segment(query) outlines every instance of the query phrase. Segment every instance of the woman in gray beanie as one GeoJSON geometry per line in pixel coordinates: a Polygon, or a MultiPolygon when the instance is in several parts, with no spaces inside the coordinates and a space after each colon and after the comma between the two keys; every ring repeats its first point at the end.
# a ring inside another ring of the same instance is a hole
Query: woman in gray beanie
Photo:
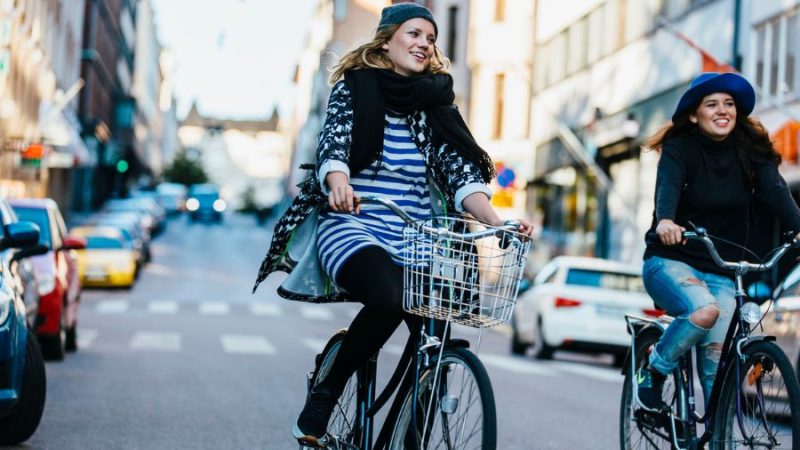
{"type": "MultiPolygon", "coordinates": [[[[490,225],[504,224],[490,204],[491,191],[487,185],[495,174],[491,159],[475,141],[454,105],[453,80],[447,72],[449,61],[435,45],[438,29],[430,10],[412,2],[384,7],[374,39],[343,56],[331,75],[332,88],[324,126],[320,133],[316,168],[275,228],[270,249],[261,265],[256,286],[273,271],[284,270],[290,273],[277,292],[287,299],[320,302],[355,300],[365,305],[351,323],[329,374],[311,390],[292,434],[303,445],[325,446],[328,420],[351,374],[380,349],[407,315],[403,311],[402,229],[405,223],[379,206],[357,203],[358,196],[375,195],[392,199],[416,219],[428,219],[436,210],[465,212],[490,225]],[[302,255],[299,262],[291,255],[302,255]]],[[[520,232],[530,234],[532,225],[522,218],[520,232]]]]}

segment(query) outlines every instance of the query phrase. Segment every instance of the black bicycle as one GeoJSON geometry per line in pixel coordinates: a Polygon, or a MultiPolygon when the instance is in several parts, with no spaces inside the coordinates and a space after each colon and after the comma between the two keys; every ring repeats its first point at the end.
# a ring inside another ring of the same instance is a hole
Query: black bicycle
{"type": "Polygon", "coordinates": [[[631,349],[623,371],[625,378],[622,394],[620,421],[621,449],[701,449],[708,443],[711,449],[800,449],[800,388],[794,371],[785,353],[774,343],[775,337],[751,334],[758,326],[769,303],[760,306],[748,298],[743,287],[743,276],[750,272],[769,271],[789,249],[800,246],[797,240],[784,244],[773,251],[768,261],[760,264],[745,262],[728,262],[722,260],[711,238],[703,228],[684,233],[684,238],[703,242],[718,266],[735,273],[736,310],[724,340],[719,364],[708,403],[702,416],[695,409],[694,368],[690,351],[682,357],[676,370],[667,377],[663,394],[665,406],[662,410],[647,409],[638,401],[636,375],[640,367],[647,365],[649,354],[671,319],[666,316],[656,320],[626,315],[631,341],[631,349]],[[698,436],[697,424],[704,424],[704,432],[698,436]]]}
{"type": "MultiPolygon", "coordinates": [[[[497,440],[496,410],[490,378],[467,340],[452,338],[452,323],[481,328],[507,322],[512,312],[530,241],[517,233],[518,224],[510,222],[501,227],[493,227],[460,217],[439,217],[432,220],[416,221],[390,200],[363,196],[359,201],[385,205],[405,220],[404,309],[413,315],[411,331],[397,366],[382,391],[377,395],[377,353],[350,378],[335,408],[321,446],[339,449],[495,449],[497,440]],[[379,432],[375,435],[375,416],[395,394],[379,432]]],[[[341,346],[346,330],[341,330],[328,341],[322,353],[317,355],[314,370],[308,375],[308,390],[326,378],[341,346]]]]}

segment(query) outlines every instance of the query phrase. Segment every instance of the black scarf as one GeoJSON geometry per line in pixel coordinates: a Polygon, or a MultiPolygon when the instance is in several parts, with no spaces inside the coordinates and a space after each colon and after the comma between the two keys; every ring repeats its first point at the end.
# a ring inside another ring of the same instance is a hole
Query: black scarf
{"type": "Polygon", "coordinates": [[[409,114],[415,111],[424,111],[432,129],[434,138],[445,142],[455,149],[462,157],[478,166],[485,182],[489,183],[495,174],[494,166],[489,156],[475,141],[458,110],[452,106],[455,97],[452,77],[448,74],[403,76],[387,69],[358,69],[345,72],[345,80],[352,94],[354,117],[349,167],[351,174],[356,174],[367,167],[380,156],[383,146],[384,118],[386,109],[403,114],[409,114]]]}

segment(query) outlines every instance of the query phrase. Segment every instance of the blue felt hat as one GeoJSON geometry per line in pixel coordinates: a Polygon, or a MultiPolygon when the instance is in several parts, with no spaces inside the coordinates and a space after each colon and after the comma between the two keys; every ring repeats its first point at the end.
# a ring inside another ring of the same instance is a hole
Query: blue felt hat
{"type": "Polygon", "coordinates": [[[755,106],[755,91],[751,84],[742,76],[734,73],[705,72],[694,79],[689,88],[681,97],[672,118],[673,122],[680,116],[686,112],[686,110],[699,102],[707,95],[719,92],[724,92],[729,94],[733,97],[736,104],[738,115],[745,117],[751,114],[755,106]]]}

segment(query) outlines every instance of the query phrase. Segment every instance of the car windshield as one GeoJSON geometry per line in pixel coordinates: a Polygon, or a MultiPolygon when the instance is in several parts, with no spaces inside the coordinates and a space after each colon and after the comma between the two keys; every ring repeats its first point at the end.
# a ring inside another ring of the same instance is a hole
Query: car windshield
{"type": "Polygon", "coordinates": [[[219,198],[218,194],[212,193],[202,193],[193,195],[194,199],[195,197],[201,205],[211,205],[219,198]]]}
{"type": "Polygon", "coordinates": [[[23,221],[32,222],[38,225],[40,232],[40,238],[39,243],[48,247],[52,247],[51,240],[49,222],[46,209],[21,207],[15,207],[14,209],[18,217],[18,221],[23,221]]]}
{"type": "Polygon", "coordinates": [[[94,249],[120,249],[124,248],[123,243],[120,239],[110,237],[102,236],[89,236],[86,238],[87,244],[87,248],[94,249]]]}
{"type": "Polygon", "coordinates": [[[641,276],[622,273],[583,269],[569,269],[567,275],[566,284],[584,286],[639,292],[645,292],[641,276]]]}

